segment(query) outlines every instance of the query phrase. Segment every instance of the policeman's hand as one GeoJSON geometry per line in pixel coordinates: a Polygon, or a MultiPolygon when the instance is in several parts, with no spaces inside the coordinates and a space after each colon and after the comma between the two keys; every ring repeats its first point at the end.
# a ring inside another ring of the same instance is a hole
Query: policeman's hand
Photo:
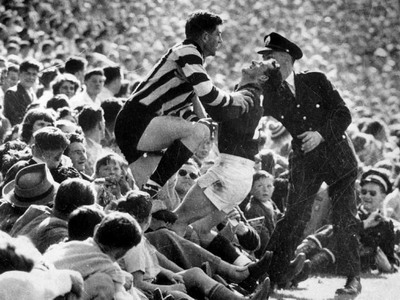
{"type": "Polygon", "coordinates": [[[250,106],[253,106],[254,104],[252,97],[253,97],[252,93],[248,91],[244,90],[236,92],[235,92],[231,94],[231,96],[233,100],[233,106],[237,106],[241,107],[241,112],[244,113],[249,111],[250,106]]]}
{"type": "Polygon", "coordinates": [[[318,131],[307,131],[299,135],[296,137],[302,139],[302,147],[301,149],[306,153],[311,151],[315,149],[320,143],[324,141],[323,137],[321,135],[318,131]]]}

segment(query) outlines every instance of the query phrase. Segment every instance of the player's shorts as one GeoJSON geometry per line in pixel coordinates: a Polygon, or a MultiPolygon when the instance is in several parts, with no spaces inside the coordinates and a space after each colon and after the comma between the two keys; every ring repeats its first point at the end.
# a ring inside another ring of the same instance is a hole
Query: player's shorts
{"type": "Polygon", "coordinates": [[[115,135],[116,141],[124,156],[128,163],[132,163],[138,159],[142,156],[144,152],[137,149],[137,145],[145,130],[153,118],[158,115],[152,114],[147,112],[145,107],[141,105],[136,105],[134,109],[126,110],[121,110],[117,117],[115,127],[115,135]]]}
{"type": "Polygon", "coordinates": [[[216,206],[218,210],[228,213],[236,206],[240,204],[246,197],[250,193],[254,171],[254,161],[237,156],[221,153],[215,165],[208,170],[206,174],[202,176],[197,180],[197,184],[203,189],[203,191],[210,201],[216,206]]]}

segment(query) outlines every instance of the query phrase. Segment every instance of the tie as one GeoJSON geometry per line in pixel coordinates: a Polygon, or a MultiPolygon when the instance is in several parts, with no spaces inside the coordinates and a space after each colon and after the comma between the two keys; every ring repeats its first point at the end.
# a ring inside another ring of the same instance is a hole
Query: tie
{"type": "Polygon", "coordinates": [[[279,90],[280,95],[286,99],[290,99],[289,100],[294,98],[294,94],[291,90],[291,89],[286,81],[283,81],[279,90]]]}

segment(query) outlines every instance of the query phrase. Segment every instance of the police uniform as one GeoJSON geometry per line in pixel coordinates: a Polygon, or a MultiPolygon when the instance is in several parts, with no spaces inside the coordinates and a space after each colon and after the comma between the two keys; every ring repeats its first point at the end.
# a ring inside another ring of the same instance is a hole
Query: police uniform
{"type": "MultiPolygon", "coordinates": [[[[334,230],[339,242],[337,246],[341,255],[337,259],[340,273],[348,277],[360,275],[360,263],[358,249],[358,230],[360,222],[357,216],[357,212],[355,192],[355,182],[357,175],[357,161],[353,147],[345,131],[351,122],[351,114],[345,103],[338,92],[323,73],[316,72],[294,73],[295,96],[284,83],[279,89],[266,91],[264,95],[264,114],[272,116],[281,122],[292,135],[292,150],[289,156],[290,185],[288,199],[287,210],[283,219],[279,221],[266,250],[274,251],[274,256],[269,271],[272,281],[279,282],[286,271],[295,249],[301,240],[306,225],[310,218],[313,201],[322,183],[326,182],[329,186],[329,193],[332,200],[332,214],[334,230]],[[312,151],[305,153],[301,150],[302,142],[297,136],[307,131],[318,131],[324,140],[312,151]]],[[[287,52],[295,59],[302,58],[302,52],[297,46],[276,33],[266,36],[264,49],[258,53],[269,50],[287,52]]]]}

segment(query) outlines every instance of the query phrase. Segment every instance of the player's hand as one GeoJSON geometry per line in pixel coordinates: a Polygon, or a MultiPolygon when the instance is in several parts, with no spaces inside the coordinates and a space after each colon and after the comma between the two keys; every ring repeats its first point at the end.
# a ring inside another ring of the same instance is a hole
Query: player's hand
{"type": "Polygon", "coordinates": [[[320,143],[324,141],[323,137],[321,135],[318,131],[307,131],[299,135],[296,137],[302,139],[302,145],[301,149],[306,153],[307,153],[315,149],[320,143]]]}
{"type": "Polygon", "coordinates": [[[236,92],[235,92],[231,94],[231,96],[233,100],[233,106],[237,106],[241,107],[241,113],[243,113],[248,112],[250,107],[254,105],[254,102],[252,98],[253,96],[251,92],[244,90],[236,92]]]}

